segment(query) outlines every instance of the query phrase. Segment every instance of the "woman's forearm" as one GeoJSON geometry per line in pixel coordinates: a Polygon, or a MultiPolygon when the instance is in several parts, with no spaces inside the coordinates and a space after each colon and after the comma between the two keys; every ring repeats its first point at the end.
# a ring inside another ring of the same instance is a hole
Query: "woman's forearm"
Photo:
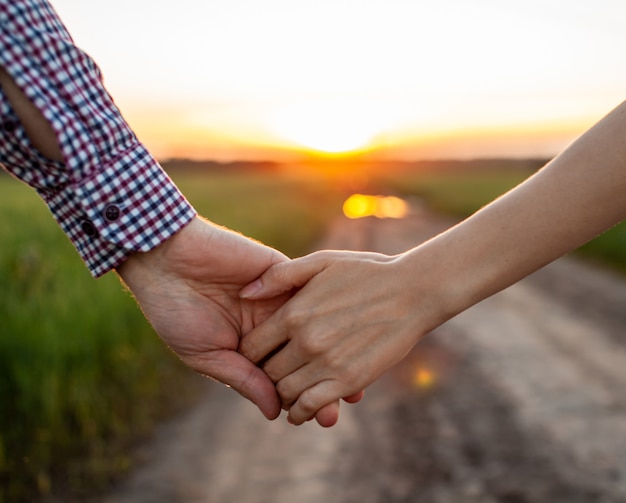
{"type": "MultiPolygon", "coordinates": [[[[552,261],[585,243],[626,218],[626,101],[582,136],[560,155],[533,176],[471,217],[425,244],[407,253],[403,260],[423,272],[424,261],[430,262],[434,274],[438,274],[439,298],[443,311],[439,316],[450,317],[483,299],[503,289],[552,261]]],[[[420,276],[414,276],[416,282],[421,281],[420,276]]]]}

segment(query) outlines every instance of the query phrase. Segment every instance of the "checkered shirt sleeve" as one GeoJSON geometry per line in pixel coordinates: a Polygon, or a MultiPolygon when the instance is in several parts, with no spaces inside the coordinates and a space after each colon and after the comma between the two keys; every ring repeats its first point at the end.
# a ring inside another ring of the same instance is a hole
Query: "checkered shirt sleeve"
{"type": "Polygon", "coordinates": [[[34,148],[4,94],[0,91],[0,164],[14,175],[35,188],[47,204],[60,226],[75,246],[93,276],[97,277],[120,265],[131,253],[149,251],[181,229],[195,216],[195,211],[156,161],[138,140],[121,115],[103,85],[100,72],[93,60],[76,46],[50,4],[45,0],[0,0],[0,64],[51,125],[57,137],[64,161],[58,162],[46,158],[34,148]]]}

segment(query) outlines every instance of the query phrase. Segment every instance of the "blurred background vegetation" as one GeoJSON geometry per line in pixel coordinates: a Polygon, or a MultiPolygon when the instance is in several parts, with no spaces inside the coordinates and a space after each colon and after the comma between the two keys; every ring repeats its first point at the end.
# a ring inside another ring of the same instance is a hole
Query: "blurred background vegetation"
{"type": "MultiPolygon", "coordinates": [[[[183,367],[161,343],[113,273],[94,281],[33,190],[10,177],[0,175],[0,348],[0,503],[30,501],[52,495],[80,495],[102,490],[131,465],[131,446],[148,435],[158,421],[180,409],[205,389],[207,381],[183,367]]],[[[273,169],[210,169],[200,166],[169,166],[174,180],[203,216],[271,245],[294,257],[311,251],[331,220],[340,215],[343,201],[353,189],[417,196],[438,211],[462,218],[523,180],[543,163],[539,162],[506,164],[491,161],[484,164],[444,166],[410,165],[369,172],[356,183],[348,179],[324,174],[300,176],[273,169]]],[[[626,254],[626,230],[622,224],[581,250],[596,260],[608,261],[622,268],[626,254]]]]}
{"type": "MultiPolygon", "coordinates": [[[[38,495],[59,494],[79,495],[105,488],[112,479],[129,467],[129,446],[149,433],[155,422],[180,408],[206,386],[206,381],[182,366],[160,341],[113,273],[94,281],[42,202],[30,188],[9,177],[0,175],[0,400],[0,502],[33,501],[38,495]]],[[[262,174],[228,174],[184,173],[177,177],[177,183],[201,214],[291,254],[304,254],[323,229],[330,213],[341,207],[340,195],[326,190],[322,183],[305,184],[262,174]]]]}

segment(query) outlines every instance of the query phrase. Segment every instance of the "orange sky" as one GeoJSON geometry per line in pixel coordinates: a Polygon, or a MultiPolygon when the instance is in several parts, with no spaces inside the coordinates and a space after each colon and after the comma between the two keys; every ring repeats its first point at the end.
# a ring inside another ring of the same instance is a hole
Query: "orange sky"
{"type": "Polygon", "coordinates": [[[101,66],[108,89],[141,139],[160,158],[180,156],[221,159],[290,159],[307,149],[330,151],[365,149],[382,158],[409,158],[553,155],[624,99],[626,84],[626,34],[621,21],[626,18],[626,3],[621,0],[527,0],[514,6],[492,0],[421,2],[410,0],[319,0],[310,3],[293,0],[228,0],[182,0],[176,2],[149,0],[52,0],[79,45],[92,55],[101,66]]]}

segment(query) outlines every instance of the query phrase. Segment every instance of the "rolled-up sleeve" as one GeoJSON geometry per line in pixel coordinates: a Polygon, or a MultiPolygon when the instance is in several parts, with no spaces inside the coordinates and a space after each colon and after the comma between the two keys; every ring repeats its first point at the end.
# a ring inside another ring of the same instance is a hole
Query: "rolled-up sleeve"
{"type": "Polygon", "coordinates": [[[6,97],[0,92],[0,162],[8,171],[35,188],[47,204],[60,226],[72,242],[93,275],[97,277],[118,266],[131,253],[149,251],[176,233],[196,215],[194,210],[159,164],[138,140],[122,116],[104,87],[99,69],[89,56],[77,48],[50,4],[44,0],[0,0],[0,64],[51,125],[56,135],[63,158],[62,162],[47,159],[34,148],[6,97]]]}

